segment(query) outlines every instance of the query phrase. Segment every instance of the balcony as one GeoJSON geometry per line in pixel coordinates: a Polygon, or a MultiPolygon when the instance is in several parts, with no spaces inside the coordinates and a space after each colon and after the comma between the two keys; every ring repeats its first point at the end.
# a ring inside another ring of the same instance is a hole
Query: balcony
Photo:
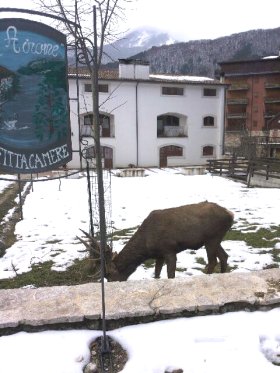
{"type": "MultiPolygon", "coordinates": [[[[82,125],[81,128],[81,136],[84,137],[93,137],[93,130],[92,126],[88,125],[82,125]]],[[[101,125],[100,127],[100,137],[115,137],[109,132],[111,132],[109,128],[103,128],[101,125]]]]}
{"type": "Polygon", "coordinates": [[[248,104],[248,100],[247,98],[239,99],[234,99],[230,98],[232,99],[227,99],[227,104],[230,105],[246,105],[248,104]]]}
{"type": "Polygon", "coordinates": [[[228,90],[231,91],[237,91],[248,90],[249,88],[248,84],[232,84],[229,88],[228,90]]]}
{"type": "Polygon", "coordinates": [[[280,97],[271,98],[269,97],[270,98],[265,98],[265,103],[267,104],[280,103],[280,97]]]}
{"type": "Polygon", "coordinates": [[[265,112],[264,115],[265,120],[266,119],[270,119],[274,117],[274,116],[278,114],[278,112],[265,112]]]}
{"type": "Polygon", "coordinates": [[[93,130],[92,126],[88,125],[84,125],[82,126],[81,127],[81,136],[85,137],[89,137],[93,136],[93,130]]]}
{"type": "Polygon", "coordinates": [[[247,113],[227,113],[227,119],[246,119],[247,117],[247,113]]]}
{"type": "Polygon", "coordinates": [[[187,137],[187,133],[186,135],[183,125],[182,127],[174,126],[164,126],[163,129],[163,131],[158,131],[158,133],[157,137],[187,137]]]}
{"type": "Polygon", "coordinates": [[[245,128],[245,123],[237,123],[233,124],[228,124],[225,129],[226,133],[237,132],[244,132],[245,128]]]}
{"type": "Polygon", "coordinates": [[[268,89],[280,89],[280,83],[265,83],[265,88],[268,89]]]}

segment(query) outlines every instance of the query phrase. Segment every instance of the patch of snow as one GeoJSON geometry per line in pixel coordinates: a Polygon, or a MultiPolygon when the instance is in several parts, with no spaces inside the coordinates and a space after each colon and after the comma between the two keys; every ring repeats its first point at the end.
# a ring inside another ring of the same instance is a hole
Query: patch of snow
{"type": "Polygon", "coordinates": [[[178,75],[158,74],[151,74],[149,75],[151,79],[166,80],[176,80],[182,82],[187,81],[185,82],[189,82],[193,81],[194,82],[213,81],[214,79],[206,77],[188,76],[178,75]]]}

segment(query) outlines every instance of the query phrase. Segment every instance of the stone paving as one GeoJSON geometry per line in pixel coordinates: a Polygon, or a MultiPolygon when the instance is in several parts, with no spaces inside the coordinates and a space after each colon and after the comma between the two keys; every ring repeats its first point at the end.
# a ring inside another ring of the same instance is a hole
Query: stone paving
{"type": "MultiPolygon", "coordinates": [[[[105,283],[106,305],[106,321],[109,329],[130,324],[184,316],[192,316],[213,313],[221,313],[236,310],[262,310],[280,306],[280,268],[246,273],[232,273],[195,276],[184,278],[119,282],[105,283]]],[[[0,334],[12,333],[20,330],[57,328],[88,327],[100,330],[102,324],[101,317],[102,313],[101,288],[100,282],[74,286],[66,286],[0,290],[0,334]]]]}

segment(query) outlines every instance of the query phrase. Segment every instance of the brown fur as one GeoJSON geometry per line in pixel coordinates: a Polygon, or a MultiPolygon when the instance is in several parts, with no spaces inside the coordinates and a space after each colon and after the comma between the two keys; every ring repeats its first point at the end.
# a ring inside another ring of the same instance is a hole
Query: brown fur
{"type": "Polygon", "coordinates": [[[146,260],[152,258],[156,260],[155,273],[155,277],[159,278],[164,261],[167,265],[167,270],[168,278],[174,278],[176,267],[176,254],[186,249],[196,250],[203,246],[206,248],[208,260],[207,273],[213,273],[218,258],[221,264],[221,272],[225,272],[227,267],[227,261],[228,255],[221,246],[221,242],[226,233],[232,225],[233,221],[233,213],[214,203],[207,202],[160,210],[156,210],[151,212],[119,254],[115,254],[109,261],[107,256],[106,275],[107,281],[125,281],[136,269],[141,264],[146,260]]]}

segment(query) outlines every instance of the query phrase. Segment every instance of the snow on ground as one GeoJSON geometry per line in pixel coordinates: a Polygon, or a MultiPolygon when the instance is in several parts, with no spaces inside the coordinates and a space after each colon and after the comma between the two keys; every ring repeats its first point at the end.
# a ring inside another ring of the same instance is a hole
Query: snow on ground
{"type": "MultiPolygon", "coordinates": [[[[280,364],[280,329],[279,324],[280,308],[265,312],[238,312],[221,315],[186,318],[125,327],[107,333],[117,340],[128,350],[129,360],[122,373],[162,373],[167,369],[180,368],[186,373],[252,372],[257,373],[279,372],[279,366],[272,363],[280,364]]],[[[234,228],[242,229],[268,227],[279,224],[280,190],[276,189],[247,188],[241,183],[209,175],[197,176],[186,176],[181,174],[180,169],[155,170],[147,170],[147,176],[142,178],[124,178],[112,176],[112,218],[114,229],[137,227],[152,209],[172,207],[205,200],[216,202],[233,211],[235,215],[234,228]]],[[[86,178],[47,181],[34,183],[34,190],[27,196],[23,210],[24,220],[16,225],[17,241],[0,260],[0,279],[15,276],[14,266],[18,274],[30,270],[33,263],[49,260],[54,261],[53,270],[64,270],[77,258],[82,258],[85,254],[83,245],[75,237],[81,234],[80,229],[89,230],[88,200],[86,178]]],[[[0,337],[0,373],[16,373],[20,371],[24,373],[81,373],[89,358],[89,344],[102,333],[98,331],[80,330],[71,331],[49,331],[29,334],[22,332],[14,335],[0,337]]],[[[230,255],[229,265],[238,265],[237,271],[248,271],[260,269],[264,266],[273,263],[269,250],[249,248],[243,241],[224,241],[223,245],[230,255]]],[[[201,273],[195,258],[202,257],[206,259],[205,250],[201,249],[195,254],[185,252],[178,255],[178,266],[184,270],[177,272],[175,276],[186,276],[201,273]]],[[[154,271],[141,266],[129,279],[151,278],[154,271]]],[[[271,243],[271,247],[280,248],[280,239],[271,243]]],[[[121,240],[115,245],[114,250],[120,250],[122,246],[121,240]]]]}
{"type": "MultiPolygon", "coordinates": [[[[115,230],[137,227],[152,210],[177,206],[206,200],[216,202],[234,212],[235,216],[234,228],[256,230],[256,226],[266,228],[279,224],[279,217],[280,195],[279,189],[246,188],[245,184],[210,175],[192,176],[184,176],[179,169],[168,169],[162,170],[152,169],[147,171],[147,177],[132,177],[128,178],[112,176],[111,181],[111,191],[112,209],[110,220],[115,230]]],[[[77,237],[82,235],[80,229],[89,231],[89,216],[87,186],[86,177],[74,179],[68,179],[34,182],[33,191],[28,195],[24,204],[23,213],[24,219],[16,225],[17,242],[7,250],[3,258],[0,258],[0,279],[13,277],[18,274],[31,270],[31,266],[40,262],[53,261],[53,269],[61,271],[71,265],[76,258],[82,258],[86,255],[84,245],[80,243],[77,237]]],[[[258,249],[248,247],[243,241],[225,241],[223,245],[230,255],[229,264],[237,271],[258,270],[273,263],[272,255],[262,248],[258,249]]],[[[178,266],[182,269],[177,272],[176,276],[186,276],[194,274],[201,274],[201,269],[205,266],[196,262],[206,258],[205,249],[201,249],[196,252],[185,251],[178,255],[178,266]]],[[[142,265],[129,279],[152,278],[154,269],[145,269],[142,265]]],[[[120,251],[124,244],[124,240],[114,241],[114,251],[120,251]]],[[[271,243],[271,248],[276,246],[280,239],[271,243]]],[[[166,272],[164,268],[162,277],[166,277],[166,272]]],[[[106,193],[109,186],[105,182],[106,193]]]]}
{"type": "MultiPolygon", "coordinates": [[[[278,373],[280,368],[276,364],[280,364],[280,330],[279,325],[280,309],[276,309],[266,312],[237,312],[218,315],[178,319],[124,327],[107,333],[121,344],[128,351],[129,359],[121,373],[163,373],[167,370],[182,368],[184,373],[225,373],[247,372],[262,373],[278,373]]],[[[85,330],[73,330],[71,331],[46,331],[38,333],[29,333],[21,332],[10,336],[0,337],[0,371],[4,373],[82,373],[82,368],[89,360],[89,346],[91,342],[101,335],[101,332],[85,330]]]]}

